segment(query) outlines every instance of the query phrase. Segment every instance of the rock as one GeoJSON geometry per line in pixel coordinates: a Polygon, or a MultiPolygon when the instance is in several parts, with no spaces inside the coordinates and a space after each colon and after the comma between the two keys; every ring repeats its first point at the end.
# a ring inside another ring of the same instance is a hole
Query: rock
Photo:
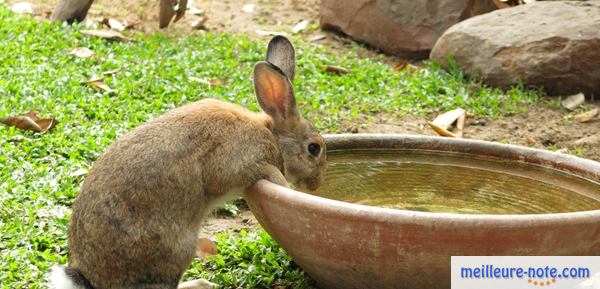
{"type": "Polygon", "coordinates": [[[573,110],[577,108],[582,105],[585,101],[585,97],[583,93],[579,93],[566,97],[561,103],[561,105],[568,110],[573,110]]]}
{"type": "Polygon", "coordinates": [[[336,30],[344,33],[357,41],[364,42],[386,53],[403,57],[420,59],[427,57],[435,42],[447,28],[456,23],[467,18],[497,9],[491,0],[425,0],[421,1],[403,0],[322,0],[321,5],[321,27],[325,29],[336,30]]]}
{"type": "Polygon", "coordinates": [[[458,66],[468,74],[481,76],[486,83],[493,86],[504,87],[518,83],[520,78],[526,86],[543,87],[549,95],[568,95],[582,92],[586,95],[600,95],[600,1],[543,1],[499,10],[463,21],[448,29],[437,42],[431,53],[431,58],[448,68],[447,54],[453,55],[458,66]]]}

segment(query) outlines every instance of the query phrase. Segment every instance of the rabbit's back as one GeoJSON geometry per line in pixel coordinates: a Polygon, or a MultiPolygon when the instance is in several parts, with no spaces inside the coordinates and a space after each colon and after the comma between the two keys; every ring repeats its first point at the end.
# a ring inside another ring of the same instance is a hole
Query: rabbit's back
{"type": "Polygon", "coordinates": [[[174,110],[135,129],[114,143],[95,163],[86,179],[74,204],[72,221],[69,229],[70,267],[77,269],[92,283],[101,288],[135,283],[151,275],[155,282],[176,285],[181,274],[193,257],[196,239],[196,231],[204,214],[217,202],[231,192],[243,190],[262,177],[253,170],[263,161],[282,169],[283,162],[279,148],[269,128],[270,121],[268,116],[250,112],[234,105],[215,100],[203,100],[174,110]]]}

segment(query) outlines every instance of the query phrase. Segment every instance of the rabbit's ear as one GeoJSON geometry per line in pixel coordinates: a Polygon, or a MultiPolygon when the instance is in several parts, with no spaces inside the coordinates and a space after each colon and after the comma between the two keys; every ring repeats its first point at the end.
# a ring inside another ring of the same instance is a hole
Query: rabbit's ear
{"type": "Polygon", "coordinates": [[[278,36],[273,37],[268,45],[266,61],[276,66],[281,69],[288,78],[292,81],[294,80],[295,70],[295,51],[293,46],[289,40],[283,36],[278,36]]]}
{"type": "Polygon", "coordinates": [[[254,68],[254,88],[256,96],[260,105],[263,110],[272,117],[276,124],[285,124],[289,121],[295,119],[299,116],[296,105],[292,86],[289,80],[279,68],[267,62],[258,62],[254,68]]]}

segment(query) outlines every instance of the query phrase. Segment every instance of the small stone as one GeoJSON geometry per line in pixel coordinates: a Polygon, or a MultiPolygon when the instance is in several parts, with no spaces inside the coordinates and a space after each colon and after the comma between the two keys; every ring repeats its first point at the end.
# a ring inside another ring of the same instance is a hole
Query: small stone
{"type": "Polygon", "coordinates": [[[31,3],[27,2],[20,2],[13,4],[13,5],[11,9],[14,12],[20,14],[33,14],[33,7],[31,3]]]}
{"type": "Polygon", "coordinates": [[[565,109],[570,110],[574,110],[585,102],[585,97],[583,93],[579,93],[569,96],[562,101],[561,104],[565,109]]]}
{"type": "Polygon", "coordinates": [[[254,6],[255,8],[254,4],[246,4],[242,7],[242,11],[246,13],[253,13],[254,11],[254,6]]]}

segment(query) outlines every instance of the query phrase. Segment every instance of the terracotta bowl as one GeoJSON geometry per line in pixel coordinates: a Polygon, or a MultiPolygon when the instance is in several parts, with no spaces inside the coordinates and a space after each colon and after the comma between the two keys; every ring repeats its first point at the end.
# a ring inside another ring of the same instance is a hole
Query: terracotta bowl
{"type": "MultiPolygon", "coordinates": [[[[464,255],[600,255],[600,210],[551,214],[509,215],[471,215],[423,212],[388,209],[348,203],[315,196],[285,188],[266,181],[260,181],[246,194],[246,199],[259,222],[267,231],[322,288],[379,288],[450,288],[450,257],[464,255]]],[[[389,135],[354,135],[326,135],[327,151],[355,149],[387,149],[418,150],[459,153],[527,163],[549,167],[585,177],[600,183],[600,163],[571,156],[523,147],[481,141],[421,136],[389,135]]]]}

